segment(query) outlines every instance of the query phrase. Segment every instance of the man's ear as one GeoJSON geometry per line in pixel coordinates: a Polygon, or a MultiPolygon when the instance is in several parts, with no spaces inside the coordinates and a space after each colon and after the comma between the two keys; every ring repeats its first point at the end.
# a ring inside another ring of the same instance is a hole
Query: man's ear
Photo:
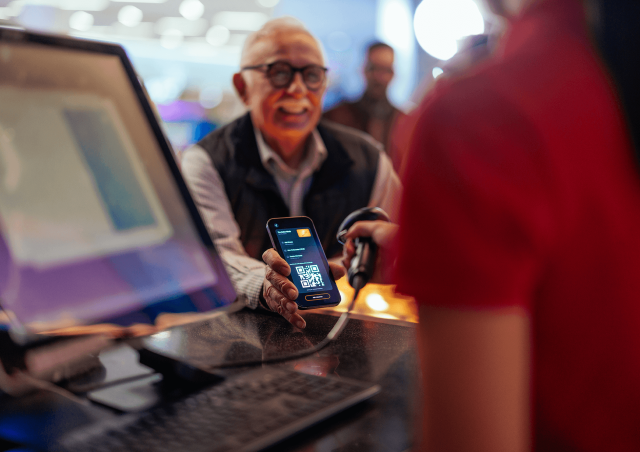
{"type": "Polygon", "coordinates": [[[237,93],[244,104],[248,106],[247,87],[246,83],[241,73],[234,73],[232,81],[237,93]]]}

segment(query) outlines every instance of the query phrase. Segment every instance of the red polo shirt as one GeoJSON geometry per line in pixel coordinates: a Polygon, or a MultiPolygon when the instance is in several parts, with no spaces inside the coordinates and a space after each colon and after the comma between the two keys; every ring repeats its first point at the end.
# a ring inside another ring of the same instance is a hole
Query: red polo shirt
{"type": "Polygon", "coordinates": [[[640,451],[640,174],[615,94],[589,39],[579,0],[549,0],[533,7],[514,23],[502,55],[465,78],[443,82],[422,104],[405,176],[405,192],[401,214],[397,279],[399,290],[428,305],[468,309],[498,308],[522,304],[531,314],[533,348],[533,386],[536,450],[640,451]]]}

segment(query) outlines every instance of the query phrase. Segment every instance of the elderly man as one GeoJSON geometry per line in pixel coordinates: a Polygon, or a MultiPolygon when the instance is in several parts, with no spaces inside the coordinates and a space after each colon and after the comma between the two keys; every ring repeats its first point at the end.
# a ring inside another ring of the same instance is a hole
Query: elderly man
{"type": "MultiPolygon", "coordinates": [[[[240,296],[244,297],[248,306],[254,308],[259,306],[278,312],[297,327],[303,328],[306,324],[297,311],[295,286],[285,278],[291,269],[272,250],[264,255],[269,271],[259,259],[271,246],[265,226],[268,218],[305,215],[313,219],[327,256],[331,258],[342,253],[335,237],[340,222],[352,211],[365,206],[379,206],[393,214],[400,184],[390,162],[378,143],[358,131],[335,124],[320,122],[322,98],[326,87],[326,66],[319,44],[300,22],[290,17],[271,21],[247,39],[241,57],[241,70],[232,77],[235,89],[249,111],[246,115],[215,131],[183,154],[182,171],[208,228],[240,296]]],[[[333,275],[340,278],[345,271],[339,264],[332,264],[333,275]]]]}

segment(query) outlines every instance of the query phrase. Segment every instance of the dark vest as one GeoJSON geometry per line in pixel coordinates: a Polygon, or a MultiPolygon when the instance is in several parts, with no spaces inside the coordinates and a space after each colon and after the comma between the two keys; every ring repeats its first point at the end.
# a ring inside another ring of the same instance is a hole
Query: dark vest
{"type": "MultiPolygon", "coordinates": [[[[250,116],[248,114],[211,133],[198,143],[209,155],[224,184],[227,196],[236,220],[240,228],[242,245],[250,256],[259,259],[264,251],[272,247],[266,229],[267,219],[290,216],[289,210],[280,193],[275,178],[262,166],[250,116]]],[[[313,220],[326,255],[331,257],[341,252],[341,246],[336,239],[337,229],[344,218],[354,210],[368,205],[375,179],[381,149],[370,139],[360,132],[324,120],[317,128],[329,154],[318,171],[314,173],[310,188],[303,201],[304,214],[313,220]]]]}

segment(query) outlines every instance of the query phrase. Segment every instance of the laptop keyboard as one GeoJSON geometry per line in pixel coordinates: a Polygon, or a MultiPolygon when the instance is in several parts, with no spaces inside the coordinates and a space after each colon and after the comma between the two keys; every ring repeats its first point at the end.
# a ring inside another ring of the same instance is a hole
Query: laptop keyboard
{"type": "Polygon", "coordinates": [[[58,449],[71,452],[80,451],[108,452],[115,451],[190,451],[195,452],[256,451],[274,444],[301,430],[374,395],[381,389],[378,385],[345,379],[315,376],[278,368],[263,368],[233,376],[217,385],[200,391],[176,402],[158,407],[140,414],[125,414],[112,422],[93,425],[65,437],[58,449]]]}

